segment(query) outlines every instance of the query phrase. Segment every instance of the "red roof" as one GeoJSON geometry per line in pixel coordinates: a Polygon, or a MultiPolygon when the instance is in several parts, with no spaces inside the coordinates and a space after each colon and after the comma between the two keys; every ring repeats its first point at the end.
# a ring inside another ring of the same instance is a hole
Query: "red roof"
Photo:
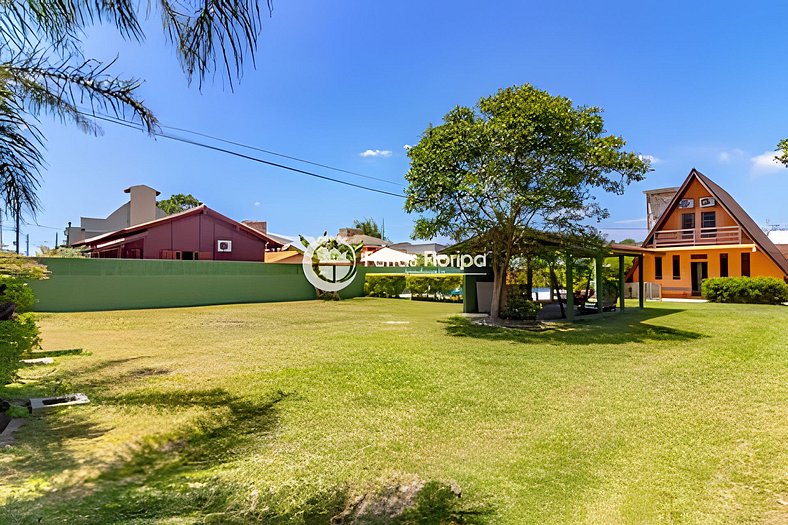
{"type": "Polygon", "coordinates": [[[75,246],[94,245],[102,241],[106,242],[115,237],[128,235],[144,231],[152,227],[179,220],[193,215],[206,214],[227,222],[252,235],[268,243],[269,247],[279,247],[283,246],[281,243],[269,237],[258,230],[225,216],[203,204],[199,206],[169,216],[128,227],[123,229],[107,233],[72,244],[75,246]]]}

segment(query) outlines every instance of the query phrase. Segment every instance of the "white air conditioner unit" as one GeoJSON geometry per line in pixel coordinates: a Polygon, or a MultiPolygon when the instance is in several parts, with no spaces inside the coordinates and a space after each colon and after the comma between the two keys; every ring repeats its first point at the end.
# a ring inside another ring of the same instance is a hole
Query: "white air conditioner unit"
{"type": "Polygon", "coordinates": [[[693,208],[694,206],[694,199],[681,199],[679,203],[679,208],[693,208]]]}
{"type": "Polygon", "coordinates": [[[699,203],[700,207],[711,207],[716,205],[716,201],[714,198],[710,197],[704,197],[700,198],[699,203]]]}
{"type": "Polygon", "coordinates": [[[230,240],[218,240],[217,243],[217,251],[220,252],[232,252],[232,241],[230,240]]]}

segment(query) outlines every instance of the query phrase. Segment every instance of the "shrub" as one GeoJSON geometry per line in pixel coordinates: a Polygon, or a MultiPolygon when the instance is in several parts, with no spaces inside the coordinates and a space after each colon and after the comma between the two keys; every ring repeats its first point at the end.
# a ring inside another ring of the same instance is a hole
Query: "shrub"
{"type": "Polygon", "coordinates": [[[19,279],[5,275],[0,275],[0,284],[5,284],[7,287],[3,295],[0,295],[0,303],[11,302],[16,303],[16,311],[20,313],[30,311],[35,303],[35,297],[31,288],[27,283],[19,279]]]}
{"type": "Polygon", "coordinates": [[[538,315],[542,308],[541,303],[533,301],[525,292],[525,286],[510,285],[508,288],[505,307],[500,311],[500,318],[515,320],[536,320],[538,315]]]}
{"type": "Polygon", "coordinates": [[[34,349],[40,347],[40,341],[39,332],[33,314],[23,314],[6,321],[0,321],[0,386],[12,381],[18,368],[20,358],[29,353],[34,349]]]}
{"type": "Polygon", "coordinates": [[[772,277],[722,277],[705,279],[702,285],[702,296],[711,302],[730,303],[771,304],[779,304],[788,301],[788,285],[783,280],[772,277]]]}
{"type": "Polygon", "coordinates": [[[408,275],[406,279],[407,288],[410,289],[412,299],[417,300],[427,300],[453,302],[457,302],[462,300],[462,291],[463,276],[459,274],[453,274],[449,275],[408,275]],[[460,293],[456,293],[459,289],[460,293]]]}
{"type": "Polygon", "coordinates": [[[404,290],[406,286],[406,279],[405,275],[382,275],[368,274],[365,279],[364,290],[365,295],[375,297],[382,297],[397,298],[404,290]]]}

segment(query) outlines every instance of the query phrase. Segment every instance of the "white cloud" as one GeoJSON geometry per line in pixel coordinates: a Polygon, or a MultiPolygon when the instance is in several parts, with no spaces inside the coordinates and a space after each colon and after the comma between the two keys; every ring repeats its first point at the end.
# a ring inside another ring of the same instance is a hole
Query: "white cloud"
{"type": "Polygon", "coordinates": [[[647,221],[647,220],[644,216],[643,218],[639,218],[622,220],[614,221],[615,224],[630,224],[643,223],[647,221]]]}
{"type": "Polygon", "coordinates": [[[256,207],[262,206],[261,205],[261,203],[259,201],[257,201],[252,204],[256,207]]]}
{"type": "Polygon", "coordinates": [[[734,148],[732,149],[723,151],[719,153],[719,161],[722,163],[727,163],[735,159],[740,158],[744,155],[744,151],[738,148],[734,148]]]}
{"type": "Polygon", "coordinates": [[[639,159],[649,161],[650,164],[655,165],[653,164],[658,164],[662,162],[662,159],[656,157],[652,155],[639,155],[639,159]]]}
{"type": "Polygon", "coordinates": [[[407,151],[408,150],[410,150],[413,146],[409,144],[405,144],[403,147],[403,149],[407,151]]]}
{"type": "Polygon", "coordinates": [[[372,149],[368,149],[358,155],[365,158],[382,157],[389,157],[392,155],[392,151],[388,150],[372,149]]]}
{"type": "Polygon", "coordinates": [[[778,152],[774,151],[767,151],[759,155],[750,158],[752,163],[751,170],[754,173],[764,173],[773,172],[785,169],[785,166],[776,159],[778,152]]]}

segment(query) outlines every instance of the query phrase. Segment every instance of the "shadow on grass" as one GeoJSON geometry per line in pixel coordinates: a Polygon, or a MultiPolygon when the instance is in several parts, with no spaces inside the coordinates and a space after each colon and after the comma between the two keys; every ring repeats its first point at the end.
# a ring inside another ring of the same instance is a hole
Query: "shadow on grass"
{"type": "MultiPolygon", "coordinates": [[[[193,519],[195,523],[285,523],[328,524],[346,508],[350,500],[349,486],[318,490],[306,501],[291,501],[292,494],[267,489],[254,490],[248,481],[241,485],[230,484],[220,474],[229,465],[241,461],[253,450],[259,450],[273,439],[279,423],[278,405],[293,396],[278,390],[256,400],[235,396],[220,388],[200,390],[160,390],[148,389],[97,399],[93,407],[112,406],[148,407],[164,412],[198,408],[206,414],[172,434],[155,436],[130,454],[102,467],[102,472],[74,485],[47,492],[35,498],[9,502],[0,509],[0,523],[155,523],[177,518],[193,519]]],[[[66,426],[58,426],[56,417],[38,419],[31,455],[13,462],[14,475],[10,482],[19,485],[33,479],[50,479],[66,469],[77,469],[81,466],[69,447],[69,439],[97,437],[103,431],[87,424],[72,423],[66,426]]],[[[430,490],[420,496],[416,506],[396,520],[383,520],[387,523],[475,524],[483,522],[484,513],[465,507],[466,503],[450,496],[445,485],[430,485],[430,490]]]]}
{"type": "MultiPolygon", "coordinates": [[[[219,522],[233,522],[233,514],[228,512],[239,487],[230,487],[216,480],[216,467],[235,458],[236,453],[255,439],[271,435],[277,424],[276,405],[289,396],[279,391],[264,400],[256,402],[236,397],[221,389],[206,390],[185,390],[170,392],[144,391],[99,400],[99,405],[132,405],[170,409],[198,407],[207,413],[183,431],[146,442],[129,457],[112,463],[97,478],[88,481],[96,490],[82,484],[62,489],[33,500],[10,502],[0,512],[12,523],[62,522],[67,523],[119,523],[227,513],[219,522]]],[[[40,477],[75,465],[65,443],[71,437],[90,437],[92,431],[88,425],[64,429],[53,425],[53,418],[44,417],[40,433],[45,435],[43,440],[36,439],[34,445],[43,449],[37,450],[33,457],[14,465],[18,479],[40,477]]]]}
{"type": "Polygon", "coordinates": [[[458,337],[469,337],[490,340],[509,341],[519,343],[543,343],[573,345],[618,344],[653,341],[681,341],[698,339],[706,336],[696,332],[645,323],[645,321],[683,311],[674,309],[648,308],[648,309],[607,314],[602,317],[592,316],[577,319],[574,323],[554,323],[537,330],[522,328],[508,328],[488,326],[475,324],[471,319],[457,316],[441,322],[445,323],[447,334],[458,337]]]}

